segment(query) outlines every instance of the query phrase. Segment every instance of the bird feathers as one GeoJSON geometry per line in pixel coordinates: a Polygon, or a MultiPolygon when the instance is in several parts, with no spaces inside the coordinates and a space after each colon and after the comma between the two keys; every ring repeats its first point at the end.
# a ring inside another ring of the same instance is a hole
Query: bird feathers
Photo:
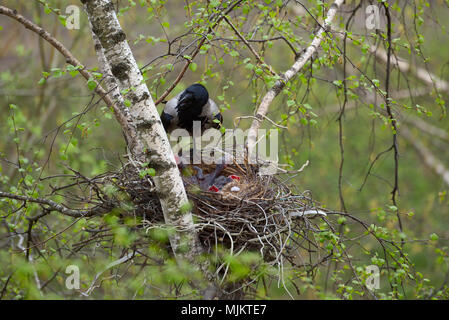
{"type": "Polygon", "coordinates": [[[161,115],[161,120],[165,131],[168,132],[169,128],[170,128],[171,122],[172,121],[174,117],[173,116],[169,114],[164,111],[163,111],[161,115]]]}
{"type": "Polygon", "coordinates": [[[217,105],[212,99],[209,99],[209,95],[206,89],[200,84],[194,84],[167,102],[161,116],[165,131],[170,132],[177,128],[181,128],[186,130],[192,135],[194,121],[199,121],[201,124],[201,131],[205,130],[209,128],[219,128],[219,127],[223,120],[217,105]]]}

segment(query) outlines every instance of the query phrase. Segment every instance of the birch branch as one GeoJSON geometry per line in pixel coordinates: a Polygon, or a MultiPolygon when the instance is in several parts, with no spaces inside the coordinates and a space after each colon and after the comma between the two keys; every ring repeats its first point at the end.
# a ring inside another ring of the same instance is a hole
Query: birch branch
{"type": "Polygon", "coordinates": [[[270,90],[266,93],[256,111],[255,117],[248,132],[247,150],[249,155],[251,155],[256,144],[258,131],[263,120],[268,111],[270,105],[274,99],[282,90],[288,81],[296,75],[313,56],[317,50],[329,29],[334,19],[339,8],[344,2],[344,0],[336,0],[330,7],[323,25],[319,29],[315,35],[311,44],[299,57],[295,62],[290,69],[286,71],[270,90]]]}
{"type": "MultiPolygon", "coordinates": [[[[434,86],[436,90],[441,90],[445,91],[449,93],[449,83],[436,75],[430,72],[423,68],[419,67],[413,69],[410,63],[403,58],[399,57],[395,54],[392,54],[390,58],[390,63],[398,68],[401,73],[412,73],[419,79],[425,83],[430,86],[434,86]]],[[[377,60],[381,61],[383,63],[387,63],[388,59],[388,55],[385,50],[375,45],[370,45],[369,52],[375,56],[377,60]]],[[[339,30],[337,34],[338,34],[341,39],[343,39],[343,35],[347,32],[343,30],[339,30]]],[[[348,38],[353,39],[352,36],[348,38]]]]}
{"type": "Polygon", "coordinates": [[[124,127],[126,121],[119,110],[116,107],[114,103],[107,93],[95,79],[95,78],[71,52],[59,41],[55,38],[47,31],[30,20],[19,14],[16,11],[0,5],[0,13],[14,19],[20,23],[26,28],[32,31],[45,40],[65,57],[67,63],[79,68],[78,71],[86,80],[92,79],[96,84],[95,92],[99,95],[108,106],[113,108],[115,116],[118,122],[124,127]]]}
{"type": "Polygon", "coordinates": [[[401,120],[409,124],[414,126],[420,130],[428,134],[436,137],[440,139],[445,141],[449,141],[449,133],[445,130],[431,124],[419,118],[409,116],[407,117],[403,117],[401,120]]]}
{"type": "Polygon", "coordinates": [[[435,172],[435,173],[441,177],[447,186],[449,186],[449,171],[439,159],[435,157],[429,149],[425,145],[421,143],[421,141],[415,138],[409,130],[405,127],[401,127],[400,131],[401,135],[415,150],[418,154],[423,160],[425,165],[435,172]]]}
{"type": "Polygon", "coordinates": [[[102,270],[95,275],[94,279],[88,289],[84,292],[80,291],[81,295],[86,296],[90,296],[93,291],[95,288],[100,286],[101,285],[95,286],[95,285],[100,276],[105,272],[110,269],[116,266],[126,262],[130,260],[135,257],[135,252],[130,252],[122,257],[122,258],[116,260],[110,263],[102,270]]]}
{"type": "MultiPolygon", "coordinates": [[[[405,60],[399,57],[392,55],[391,58],[391,63],[397,66],[402,73],[406,73],[411,72],[419,79],[429,85],[433,86],[434,85],[436,89],[445,91],[449,93],[449,83],[441,79],[434,74],[429,72],[423,68],[418,67],[414,70],[412,70],[411,64],[405,60]]],[[[376,58],[382,62],[386,63],[387,59],[387,53],[381,48],[375,46],[371,46],[370,51],[371,53],[375,54],[376,58]]]]}

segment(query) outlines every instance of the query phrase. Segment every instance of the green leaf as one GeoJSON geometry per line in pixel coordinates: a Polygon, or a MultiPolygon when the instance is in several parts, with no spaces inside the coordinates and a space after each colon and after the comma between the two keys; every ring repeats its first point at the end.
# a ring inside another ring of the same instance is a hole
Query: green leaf
{"type": "Polygon", "coordinates": [[[388,206],[390,210],[390,211],[394,212],[398,211],[398,208],[396,206],[390,205],[392,206],[388,206]]]}
{"type": "Polygon", "coordinates": [[[140,178],[143,178],[147,176],[147,175],[151,176],[155,176],[156,172],[154,168],[147,168],[149,169],[141,170],[139,173],[140,178]]]}
{"type": "Polygon", "coordinates": [[[78,71],[79,67],[75,67],[72,65],[68,65],[66,69],[72,77],[75,77],[78,73],[78,71]]]}
{"type": "Polygon", "coordinates": [[[52,77],[57,78],[61,77],[63,74],[62,70],[58,68],[54,68],[51,70],[53,74],[52,73],[52,77]]]}
{"type": "Polygon", "coordinates": [[[64,15],[59,15],[58,18],[61,24],[65,27],[66,27],[67,21],[67,17],[64,15]]]}
{"type": "Polygon", "coordinates": [[[237,51],[234,50],[230,52],[230,54],[232,57],[236,57],[240,55],[239,54],[237,51]]]}
{"type": "Polygon", "coordinates": [[[191,211],[193,209],[193,205],[189,202],[187,202],[183,204],[180,206],[180,210],[183,214],[184,213],[191,211]]]}
{"type": "Polygon", "coordinates": [[[90,91],[93,91],[96,87],[97,85],[95,81],[91,78],[87,81],[87,84],[90,91]]]}
{"type": "Polygon", "coordinates": [[[333,81],[333,84],[338,87],[341,87],[342,85],[342,81],[340,80],[337,80],[333,81]]]}
{"type": "Polygon", "coordinates": [[[437,241],[439,238],[437,234],[436,233],[432,233],[430,236],[430,240],[435,241],[437,241]]]}
{"type": "Polygon", "coordinates": [[[210,2],[210,6],[214,8],[219,6],[220,5],[220,1],[218,0],[211,0],[210,2]]]}
{"type": "Polygon", "coordinates": [[[294,106],[296,104],[295,100],[288,100],[287,102],[287,106],[290,107],[294,106]]]}

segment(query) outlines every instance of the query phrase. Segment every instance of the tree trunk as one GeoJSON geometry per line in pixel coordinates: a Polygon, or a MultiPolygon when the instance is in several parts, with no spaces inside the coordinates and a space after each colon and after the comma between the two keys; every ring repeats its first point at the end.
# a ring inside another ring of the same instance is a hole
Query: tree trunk
{"type": "Polygon", "coordinates": [[[194,226],[191,211],[183,210],[183,206],[188,203],[187,195],[166,134],[164,130],[154,103],[126,39],[126,35],[121,28],[112,4],[110,0],[80,0],[84,4],[93,33],[96,38],[96,49],[99,61],[107,78],[106,84],[115,104],[119,105],[114,109],[119,110],[127,120],[122,126],[133,160],[142,164],[147,162],[149,167],[156,169],[154,180],[155,186],[160,200],[166,224],[177,230],[169,239],[176,258],[181,259],[185,258],[191,262],[202,251],[194,226]],[[124,101],[130,101],[130,108],[124,107],[124,101]]]}

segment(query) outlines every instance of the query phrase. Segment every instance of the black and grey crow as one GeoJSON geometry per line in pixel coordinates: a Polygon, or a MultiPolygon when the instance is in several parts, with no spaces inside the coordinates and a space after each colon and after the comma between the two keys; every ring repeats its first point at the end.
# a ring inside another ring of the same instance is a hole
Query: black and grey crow
{"type": "Polygon", "coordinates": [[[193,121],[201,121],[201,131],[211,128],[219,128],[223,120],[222,116],[215,102],[209,98],[208,92],[204,86],[200,84],[193,84],[176,96],[167,102],[165,107],[161,115],[161,119],[165,130],[169,133],[177,128],[181,128],[187,130],[191,135],[193,130],[193,121]]]}

